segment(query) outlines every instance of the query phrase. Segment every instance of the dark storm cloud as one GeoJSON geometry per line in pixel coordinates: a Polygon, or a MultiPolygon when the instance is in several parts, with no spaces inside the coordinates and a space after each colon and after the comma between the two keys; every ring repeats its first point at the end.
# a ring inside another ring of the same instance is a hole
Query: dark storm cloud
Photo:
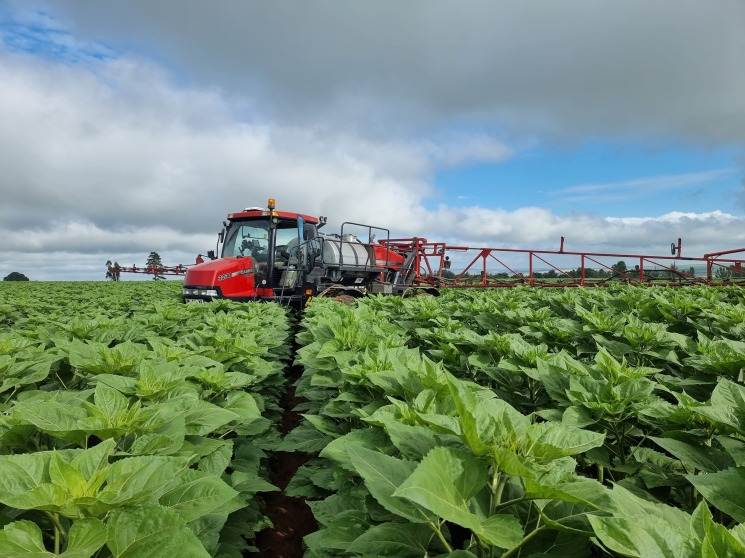
{"type": "Polygon", "coordinates": [[[69,17],[79,34],[157,53],[192,79],[253,97],[276,118],[299,122],[311,121],[375,133],[408,132],[462,122],[497,127],[506,134],[578,139],[595,135],[616,135],[649,138],[665,137],[704,143],[741,142],[745,131],[745,3],[738,0],[631,0],[619,2],[531,0],[453,2],[444,0],[352,2],[339,0],[248,2],[241,0],[206,2],[200,0],[103,2],[88,0],[60,0],[52,7],[69,17]]]}

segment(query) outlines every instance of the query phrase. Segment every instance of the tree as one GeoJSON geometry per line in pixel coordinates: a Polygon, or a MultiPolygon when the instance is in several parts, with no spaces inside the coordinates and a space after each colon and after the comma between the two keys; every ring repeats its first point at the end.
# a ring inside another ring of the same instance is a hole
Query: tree
{"type": "Polygon", "coordinates": [[[618,261],[617,263],[612,265],[611,267],[614,271],[618,272],[617,274],[621,273],[625,273],[627,270],[627,266],[625,262],[623,261],[618,261]]]}
{"type": "Polygon", "coordinates": [[[146,266],[148,269],[148,273],[152,273],[154,275],[153,280],[164,280],[165,278],[163,275],[163,266],[161,258],[157,252],[151,252],[147,259],[146,266]]]}
{"type": "Polygon", "coordinates": [[[3,281],[29,281],[29,278],[24,275],[24,274],[17,272],[12,272],[4,278],[3,281]]]}
{"type": "Polygon", "coordinates": [[[729,280],[732,276],[731,270],[725,267],[720,267],[718,266],[714,274],[716,278],[725,281],[729,280]]]}
{"type": "Polygon", "coordinates": [[[680,275],[677,273],[678,268],[675,262],[671,262],[669,274],[671,280],[672,279],[677,278],[675,277],[680,275]]]}
{"type": "Polygon", "coordinates": [[[108,259],[106,263],[107,268],[106,277],[107,280],[115,281],[119,281],[120,279],[121,268],[117,261],[113,263],[108,259]]]}
{"type": "Polygon", "coordinates": [[[450,279],[454,279],[457,275],[455,273],[448,269],[443,269],[441,274],[442,278],[450,279]]]}

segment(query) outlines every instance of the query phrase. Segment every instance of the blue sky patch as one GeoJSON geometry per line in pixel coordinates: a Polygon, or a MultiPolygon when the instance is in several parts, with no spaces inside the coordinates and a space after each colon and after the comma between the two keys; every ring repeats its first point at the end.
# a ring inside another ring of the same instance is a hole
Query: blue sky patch
{"type": "Polygon", "coordinates": [[[88,42],[78,40],[46,11],[40,9],[19,11],[7,6],[0,5],[0,48],[13,52],[27,53],[59,62],[70,64],[100,61],[116,57],[116,51],[100,43],[88,42]]]}
{"type": "Polygon", "coordinates": [[[439,205],[497,207],[512,210],[527,206],[538,206],[562,214],[578,211],[613,217],[659,215],[674,211],[689,212],[707,212],[725,208],[730,214],[743,215],[739,194],[742,183],[735,149],[722,149],[707,151],[675,146],[649,148],[642,143],[620,146],[607,142],[596,141],[573,147],[539,146],[516,154],[506,161],[495,164],[480,164],[438,171],[435,180],[436,196],[426,203],[433,208],[439,205]]]}

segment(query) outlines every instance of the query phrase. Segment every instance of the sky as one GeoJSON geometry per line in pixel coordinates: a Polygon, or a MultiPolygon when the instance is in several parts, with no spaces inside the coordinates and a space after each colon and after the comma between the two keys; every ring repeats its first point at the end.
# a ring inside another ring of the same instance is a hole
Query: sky
{"type": "Polygon", "coordinates": [[[738,0],[630,0],[612,3],[589,0],[342,1],[132,0],[125,2],[85,0],[0,0],[0,276],[17,270],[36,280],[104,279],[106,260],[143,265],[150,251],[159,251],[165,264],[189,263],[213,247],[226,214],[276,198],[279,209],[328,216],[331,231],[347,220],[389,228],[394,236],[417,236],[467,246],[557,248],[562,235],[569,250],[665,254],[680,236],[687,256],[745,245],[745,184],[743,174],[745,131],[745,4],[738,0]]]}

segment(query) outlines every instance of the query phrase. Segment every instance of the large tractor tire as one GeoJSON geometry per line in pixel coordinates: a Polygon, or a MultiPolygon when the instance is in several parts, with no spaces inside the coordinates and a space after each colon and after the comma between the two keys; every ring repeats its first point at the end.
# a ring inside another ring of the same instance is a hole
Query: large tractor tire
{"type": "Polygon", "coordinates": [[[343,294],[341,295],[337,295],[332,299],[336,301],[347,305],[351,305],[355,303],[356,297],[347,294],[343,294]]]}

